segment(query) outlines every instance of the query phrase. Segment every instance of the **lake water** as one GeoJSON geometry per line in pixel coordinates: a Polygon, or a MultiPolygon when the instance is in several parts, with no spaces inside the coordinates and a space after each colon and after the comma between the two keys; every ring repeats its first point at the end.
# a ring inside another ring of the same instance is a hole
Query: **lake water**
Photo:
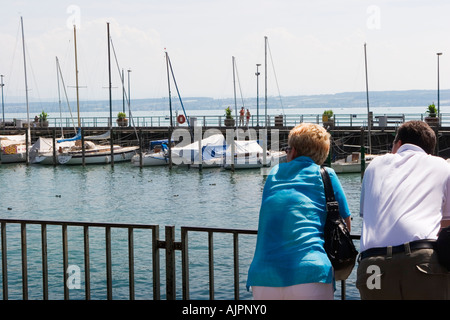
{"type": "MultiPolygon", "coordinates": [[[[141,169],[126,163],[117,163],[112,169],[110,165],[76,166],[43,166],[18,164],[0,165],[0,217],[22,219],[147,224],[160,226],[160,235],[164,240],[164,226],[172,225],[176,227],[176,239],[180,239],[179,227],[184,226],[197,226],[257,230],[259,209],[266,176],[257,169],[232,171],[216,168],[199,170],[180,167],[145,167],[141,169]]],[[[233,299],[233,275],[231,235],[219,235],[214,237],[215,251],[215,299],[233,299]]],[[[208,299],[207,236],[198,235],[190,238],[190,294],[192,299],[208,299]]],[[[135,232],[135,257],[136,299],[152,299],[151,276],[151,255],[149,234],[135,232]]],[[[63,299],[61,228],[48,226],[49,266],[49,299],[63,299]]],[[[128,299],[128,278],[126,242],[126,233],[113,233],[113,299],[128,299]]],[[[104,241],[96,240],[104,237],[104,231],[90,231],[92,299],[106,299],[105,264],[104,241]]],[[[9,299],[22,299],[21,282],[20,225],[8,225],[8,271],[9,299]]],[[[30,225],[27,230],[29,286],[29,299],[42,299],[40,234],[38,226],[30,225]]],[[[360,220],[357,214],[359,206],[360,174],[346,174],[340,176],[353,216],[353,234],[360,234],[360,220]]],[[[247,271],[252,258],[256,239],[254,235],[246,235],[239,238],[240,268],[240,299],[252,299],[245,287],[247,271]]],[[[82,230],[69,230],[69,264],[83,266],[82,243],[82,230]]],[[[355,273],[347,281],[347,299],[360,299],[355,287],[355,273]]],[[[83,275],[80,289],[70,290],[70,299],[84,299],[83,275]]],[[[164,249],[161,258],[161,284],[164,285],[164,249]]],[[[177,291],[181,292],[181,269],[178,265],[177,291]]],[[[340,285],[335,295],[339,299],[340,285]]],[[[164,286],[161,291],[162,299],[165,291],[164,286]]]]}

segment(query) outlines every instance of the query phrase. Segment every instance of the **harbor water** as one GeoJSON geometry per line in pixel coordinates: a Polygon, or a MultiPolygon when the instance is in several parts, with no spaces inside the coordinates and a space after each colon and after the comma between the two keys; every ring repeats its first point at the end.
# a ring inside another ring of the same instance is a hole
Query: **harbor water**
{"type": "MultiPolygon", "coordinates": [[[[175,226],[177,242],[180,236],[179,228],[183,226],[196,227],[210,227],[257,230],[261,198],[266,176],[258,169],[230,171],[218,168],[202,169],[175,167],[171,169],[167,167],[134,167],[127,163],[117,163],[113,168],[109,165],[75,166],[43,166],[18,164],[0,165],[0,217],[11,219],[46,220],[159,225],[164,238],[164,226],[175,226]]],[[[233,246],[231,235],[219,235],[214,238],[215,282],[215,299],[233,299],[233,246]]],[[[207,236],[200,235],[189,238],[190,280],[190,299],[209,299],[207,236]]],[[[151,236],[135,231],[135,285],[136,299],[152,299],[151,266],[151,236]]],[[[127,238],[126,231],[112,233],[113,299],[128,299],[127,238]]],[[[49,299],[63,299],[63,265],[61,239],[61,230],[48,226],[49,299]]],[[[22,299],[20,233],[20,225],[7,225],[8,283],[9,299],[22,299]]],[[[91,299],[106,299],[105,262],[104,242],[96,239],[104,237],[104,231],[90,231],[91,299]]],[[[28,277],[29,299],[42,299],[40,227],[31,225],[27,227],[28,259],[28,277]]],[[[251,294],[245,287],[247,271],[252,258],[256,240],[255,235],[244,235],[239,239],[239,287],[241,299],[251,299],[251,294]]],[[[344,174],[339,176],[348,199],[353,218],[352,234],[360,234],[360,220],[358,214],[361,174],[344,174]]],[[[69,264],[83,268],[83,240],[82,229],[69,229],[69,264]]],[[[347,282],[347,299],[359,299],[359,294],[355,288],[355,270],[347,282]]],[[[70,299],[84,299],[83,280],[82,276],[81,287],[70,290],[70,299]]],[[[177,299],[181,299],[181,268],[177,266],[177,299]]],[[[340,299],[340,285],[337,284],[336,299],[340,299]]],[[[164,286],[164,274],[162,270],[160,283],[164,286]]],[[[160,260],[164,264],[164,253],[160,260]]],[[[164,287],[160,297],[164,298],[164,287]]]]}

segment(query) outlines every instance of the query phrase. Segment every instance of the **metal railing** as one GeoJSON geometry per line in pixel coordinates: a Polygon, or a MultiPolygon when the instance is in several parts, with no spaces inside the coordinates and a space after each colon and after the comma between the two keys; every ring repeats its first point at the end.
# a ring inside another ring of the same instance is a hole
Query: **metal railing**
{"type": "MultiPolygon", "coordinates": [[[[274,115],[267,115],[267,127],[277,126],[292,127],[303,122],[323,124],[322,115],[316,114],[284,114],[282,117],[274,115]]],[[[372,126],[377,127],[396,127],[401,123],[410,120],[425,120],[426,114],[415,113],[417,114],[373,114],[372,126]]],[[[208,115],[210,116],[189,116],[183,124],[177,123],[176,117],[172,117],[172,122],[175,126],[188,127],[188,123],[193,126],[212,127],[224,127],[225,116],[208,115]]],[[[168,127],[170,124],[170,117],[166,116],[134,116],[133,119],[128,121],[128,127],[168,127]]],[[[367,126],[368,118],[367,114],[334,114],[334,126],[356,127],[367,126]]],[[[110,127],[110,117],[81,117],[81,127],[110,127]]],[[[48,118],[50,127],[73,127],[75,122],[70,118],[55,118],[48,118]]],[[[264,115],[260,116],[252,115],[248,123],[249,127],[264,127],[266,123],[264,115]]],[[[440,126],[450,126],[450,114],[442,113],[439,118],[439,122],[440,126]]],[[[6,125],[14,127],[17,120],[15,119],[10,121],[6,121],[6,125]]],[[[21,128],[25,121],[19,120],[17,125],[21,128]]],[[[119,127],[114,118],[112,123],[113,127],[119,127]]],[[[235,119],[235,124],[240,127],[239,119],[235,119]]],[[[32,126],[39,126],[39,123],[32,123],[32,126]]],[[[243,126],[247,126],[246,119],[243,126]]]]}
{"type": "MultiPolygon", "coordinates": [[[[20,238],[21,278],[22,300],[29,300],[29,269],[36,271],[36,261],[32,261],[33,268],[28,268],[28,247],[37,245],[34,240],[30,245],[26,239],[30,232],[27,227],[31,225],[40,226],[40,230],[34,232],[39,233],[41,254],[41,275],[32,275],[42,281],[42,300],[49,300],[49,273],[58,273],[63,277],[58,286],[64,288],[64,300],[70,300],[70,282],[73,275],[69,263],[69,243],[68,228],[82,228],[82,246],[77,249],[83,251],[84,271],[84,299],[90,300],[92,287],[91,270],[91,243],[90,230],[100,228],[104,231],[105,262],[101,264],[105,271],[106,295],[107,300],[113,299],[113,266],[112,235],[112,229],[119,229],[127,231],[126,244],[128,267],[128,295],[130,300],[136,299],[135,290],[135,257],[134,252],[136,248],[134,234],[135,230],[149,230],[151,234],[151,244],[143,243],[138,244],[147,248],[151,248],[151,264],[153,300],[161,299],[160,249],[165,249],[165,298],[169,301],[177,298],[177,271],[176,251],[181,251],[181,272],[182,300],[190,299],[190,263],[194,258],[189,246],[189,236],[193,233],[202,233],[207,234],[208,270],[208,292],[210,301],[215,299],[215,282],[214,235],[221,234],[232,234],[232,262],[234,299],[240,300],[240,247],[239,240],[241,236],[248,235],[252,237],[257,234],[257,230],[248,230],[194,227],[181,227],[181,241],[175,241],[175,226],[165,226],[165,240],[160,240],[159,225],[78,222],[0,219],[1,229],[0,233],[2,268],[2,291],[4,300],[9,300],[9,284],[8,241],[9,237],[16,239],[20,238]],[[62,270],[49,270],[49,238],[56,239],[55,235],[48,236],[48,226],[60,226],[61,242],[57,244],[52,243],[51,247],[55,250],[55,246],[62,246],[62,270]],[[20,236],[7,230],[7,225],[20,225],[20,236]]],[[[341,299],[345,299],[345,281],[341,285],[341,299]]],[[[359,235],[353,237],[359,240],[359,235]]],[[[94,269],[99,269],[97,263],[94,269]]]]}

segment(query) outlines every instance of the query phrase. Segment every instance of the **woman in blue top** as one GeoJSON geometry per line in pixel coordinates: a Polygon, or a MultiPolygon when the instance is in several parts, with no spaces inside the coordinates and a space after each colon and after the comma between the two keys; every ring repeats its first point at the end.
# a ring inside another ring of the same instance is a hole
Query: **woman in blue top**
{"type": "MultiPolygon", "coordinates": [[[[287,163],[281,163],[272,169],[265,184],[260,212],[257,241],[254,257],[248,272],[247,288],[251,287],[254,299],[333,299],[334,289],[333,270],[324,248],[323,232],[326,219],[326,202],[324,188],[319,168],[327,158],[330,147],[330,134],[320,125],[303,123],[292,129],[288,136],[287,163]]],[[[350,214],[344,191],[333,169],[328,168],[336,199],[339,203],[341,214],[350,230],[350,214]]]]}

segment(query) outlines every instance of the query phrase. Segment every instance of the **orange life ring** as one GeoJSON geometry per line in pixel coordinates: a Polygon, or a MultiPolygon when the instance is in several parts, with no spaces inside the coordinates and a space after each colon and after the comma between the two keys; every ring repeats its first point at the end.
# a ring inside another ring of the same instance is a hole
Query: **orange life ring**
{"type": "Polygon", "coordinates": [[[186,120],[184,115],[178,115],[177,117],[177,121],[179,124],[183,124],[185,121],[186,120]]]}

